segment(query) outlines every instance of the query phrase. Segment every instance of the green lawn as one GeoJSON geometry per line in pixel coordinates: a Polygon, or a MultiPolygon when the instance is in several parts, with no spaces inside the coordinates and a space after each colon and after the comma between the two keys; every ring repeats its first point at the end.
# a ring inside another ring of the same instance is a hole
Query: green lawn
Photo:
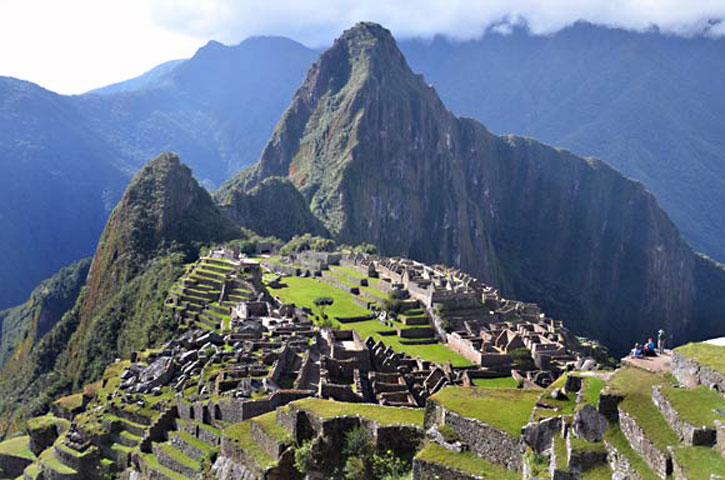
{"type": "Polygon", "coordinates": [[[604,434],[604,440],[612,444],[616,450],[628,460],[633,468],[639,473],[642,480],[658,480],[659,478],[651,469],[637,452],[633,450],[628,441],[618,426],[611,424],[604,434]]]}
{"type": "Polygon", "coordinates": [[[585,471],[580,474],[580,480],[611,480],[612,476],[612,471],[609,465],[605,463],[594,468],[585,471]]]}
{"type": "Polygon", "coordinates": [[[625,399],[621,402],[620,407],[634,418],[650,440],[661,450],[666,452],[666,446],[679,444],[678,438],[651,399],[652,386],[667,382],[662,376],[632,367],[627,367],[619,370],[610,381],[610,385],[613,390],[624,395],[625,399]]]}
{"type": "Polygon", "coordinates": [[[1,454],[35,460],[36,456],[29,450],[29,444],[30,436],[22,436],[3,441],[0,444],[0,454],[1,454]]]}
{"type": "Polygon", "coordinates": [[[344,330],[355,329],[364,340],[371,335],[376,342],[380,340],[389,345],[397,352],[405,353],[414,358],[420,356],[422,359],[442,364],[450,361],[453,366],[471,366],[472,363],[440,343],[425,345],[409,345],[402,342],[406,341],[396,335],[383,336],[378,332],[393,332],[394,328],[382,325],[376,319],[344,324],[334,320],[334,317],[345,317],[364,316],[370,314],[368,310],[353,301],[353,295],[334,286],[317,279],[292,276],[283,278],[283,283],[288,286],[280,289],[269,289],[271,294],[276,296],[286,303],[293,303],[298,306],[311,308],[314,313],[321,317],[321,311],[314,303],[314,299],[323,296],[332,298],[335,303],[325,309],[325,313],[332,319],[334,325],[344,330]]]}
{"type": "Polygon", "coordinates": [[[509,376],[510,377],[488,378],[483,378],[473,379],[473,384],[478,387],[489,388],[517,388],[519,384],[517,380],[509,376]]]}
{"type": "Polygon", "coordinates": [[[675,353],[694,359],[700,364],[710,367],[722,373],[725,373],[725,346],[720,346],[703,343],[689,343],[674,349],[675,353]]]}
{"type": "Polygon", "coordinates": [[[593,375],[587,375],[583,376],[584,380],[583,389],[584,387],[583,400],[586,404],[589,404],[598,407],[599,403],[599,396],[601,391],[604,387],[606,382],[600,377],[593,375]]]}
{"type": "Polygon", "coordinates": [[[714,427],[714,420],[725,421],[725,415],[716,413],[715,410],[725,410],[725,400],[715,391],[703,386],[692,389],[676,388],[669,385],[661,388],[661,392],[679,413],[684,421],[696,427],[703,426],[714,427]]]}
{"type": "Polygon", "coordinates": [[[697,446],[698,447],[680,447],[675,450],[675,460],[682,470],[686,478],[691,479],[709,479],[711,474],[725,476],[725,459],[713,448],[697,446]]]}
{"type": "Polygon", "coordinates": [[[521,478],[521,474],[511,471],[482,459],[472,452],[457,453],[449,450],[434,443],[430,443],[417,454],[416,458],[429,462],[441,464],[456,470],[466,473],[476,475],[484,479],[499,480],[517,480],[521,478]]]}
{"type": "Polygon", "coordinates": [[[28,419],[26,423],[28,430],[35,430],[44,429],[56,425],[58,429],[62,432],[66,431],[70,427],[70,422],[66,419],[57,417],[54,415],[49,413],[49,414],[28,419]]]}
{"type": "Polygon", "coordinates": [[[422,409],[388,407],[372,404],[340,402],[315,398],[307,398],[291,403],[297,408],[311,412],[323,418],[329,418],[337,416],[349,415],[352,416],[356,415],[376,421],[380,425],[397,425],[402,424],[423,426],[423,417],[424,413],[422,409]]]}
{"type": "Polygon", "coordinates": [[[44,466],[61,474],[68,475],[73,475],[77,474],[77,471],[67,466],[62,463],[54,456],[53,451],[53,447],[50,447],[42,452],[40,456],[40,461],[44,466]]]}
{"type": "Polygon", "coordinates": [[[470,387],[471,388],[454,386],[445,388],[430,398],[446,408],[463,416],[477,419],[487,424],[500,429],[517,438],[521,436],[521,428],[527,424],[540,392],[535,390],[470,387]]]}

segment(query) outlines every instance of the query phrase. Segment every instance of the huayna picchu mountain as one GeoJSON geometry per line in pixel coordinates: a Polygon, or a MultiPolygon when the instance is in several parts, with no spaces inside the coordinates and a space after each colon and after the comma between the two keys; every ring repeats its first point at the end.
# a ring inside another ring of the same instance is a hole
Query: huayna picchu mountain
{"type": "Polygon", "coordinates": [[[382,253],[452,264],[502,288],[509,294],[539,303],[576,330],[598,338],[621,350],[632,340],[662,327],[679,340],[723,333],[725,274],[724,268],[694,254],[651,194],[598,159],[585,159],[526,137],[496,136],[475,120],[456,117],[446,109],[432,87],[411,71],[390,33],[379,25],[362,22],[346,32],[315,63],[280,120],[258,163],[223,186],[216,198],[231,197],[233,189],[250,190],[269,176],[287,176],[298,188],[315,214],[340,243],[374,242],[382,253]]]}
{"type": "MultiPolygon", "coordinates": [[[[35,344],[24,353],[26,361],[21,365],[14,365],[19,374],[1,377],[0,428],[15,429],[14,421],[43,406],[57,393],[97,377],[113,359],[167,338],[174,333],[168,326],[172,320],[163,312],[163,303],[169,289],[182,273],[184,263],[196,259],[200,248],[211,243],[242,238],[246,235],[215,205],[207,191],[201,187],[193,177],[190,169],[181,163],[175,154],[163,154],[150,162],[135,175],[108,221],[91,264],[86,284],[71,302],[61,320],[56,322],[45,335],[35,338],[35,344]]],[[[88,270],[86,262],[83,278],[88,270]]]]}

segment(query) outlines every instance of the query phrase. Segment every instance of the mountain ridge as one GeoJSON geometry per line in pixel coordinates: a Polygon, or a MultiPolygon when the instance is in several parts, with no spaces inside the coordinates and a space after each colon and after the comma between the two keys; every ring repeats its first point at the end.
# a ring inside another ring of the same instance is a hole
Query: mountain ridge
{"type": "MultiPolygon", "coordinates": [[[[287,175],[309,202],[311,210],[341,243],[375,242],[383,253],[452,264],[503,288],[505,292],[537,302],[584,333],[596,336],[622,350],[629,347],[623,342],[646,334],[649,322],[655,319],[678,339],[696,337],[706,319],[694,314],[698,302],[717,302],[712,298],[698,298],[694,277],[697,259],[651,194],[640,183],[628,180],[602,161],[577,157],[569,152],[513,135],[497,137],[475,120],[453,117],[430,86],[411,71],[388,30],[365,22],[346,31],[312,68],[279,122],[258,163],[228,183],[222,190],[251,188],[267,176],[287,175]],[[613,336],[612,327],[625,329],[613,336]]],[[[725,273],[713,265],[717,278],[725,273]]]]}

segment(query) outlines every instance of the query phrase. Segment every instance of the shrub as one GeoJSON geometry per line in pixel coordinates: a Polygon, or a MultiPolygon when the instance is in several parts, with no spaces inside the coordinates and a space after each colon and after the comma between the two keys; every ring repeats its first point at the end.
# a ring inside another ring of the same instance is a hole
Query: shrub
{"type": "Polygon", "coordinates": [[[301,445],[295,448],[294,453],[294,466],[300,473],[305,474],[315,467],[315,463],[313,455],[312,442],[311,440],[307,440],[301,445]]]}

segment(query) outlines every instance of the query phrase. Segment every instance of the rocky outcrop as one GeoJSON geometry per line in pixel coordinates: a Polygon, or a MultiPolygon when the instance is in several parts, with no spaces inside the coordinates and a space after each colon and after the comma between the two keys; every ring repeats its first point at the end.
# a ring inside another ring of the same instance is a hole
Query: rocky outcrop
{"type": "Polygon", "coordinates": [[[681,385],[687,388],[693,388],[699,385],[705,386],[709,388],[714,388],[718,391],[725,394],[725,375],[722,373],[707,366],[702,365],[693,359],[677,353],[673,351],[672,360],[672,373],[681,385]]]}
{"type": "Polygon", "coordinates": [[[577,437],[589,442],[600,442],[608,426],[608,421],[603,415],[599,413],[595,407],[589,404],[587,404],[575,413],[572,425],[572,431],[577,437]]]}
{"type": "Polygon", "coordinates": [[[710,286],[725,283],[725,270],[696,256],[681,238],[679,232],[642,185],[627,179],[599,160],[585,159],[527,138],[494,135],[476,121],[451,115],[431,87],[411,71],[389,32],[376,24],[362,23],[345,32],[315,63],[277,126],[258,163],[225,186],[225,190],[250,190],[267,177],[286,176],[296,185],[314,213],[339,241],[349,244],[372,242],[384,253],[458,266],[487,282],[501,286],[505,294],[537,301],[543,309],[577,329],[621,349],[630,347],[623,341],[646,334],[654,319],[679,340],[700,333],[706,324],[712,336],[725,331],[725,326],[711,320],[725,302],[710,286]]]}

